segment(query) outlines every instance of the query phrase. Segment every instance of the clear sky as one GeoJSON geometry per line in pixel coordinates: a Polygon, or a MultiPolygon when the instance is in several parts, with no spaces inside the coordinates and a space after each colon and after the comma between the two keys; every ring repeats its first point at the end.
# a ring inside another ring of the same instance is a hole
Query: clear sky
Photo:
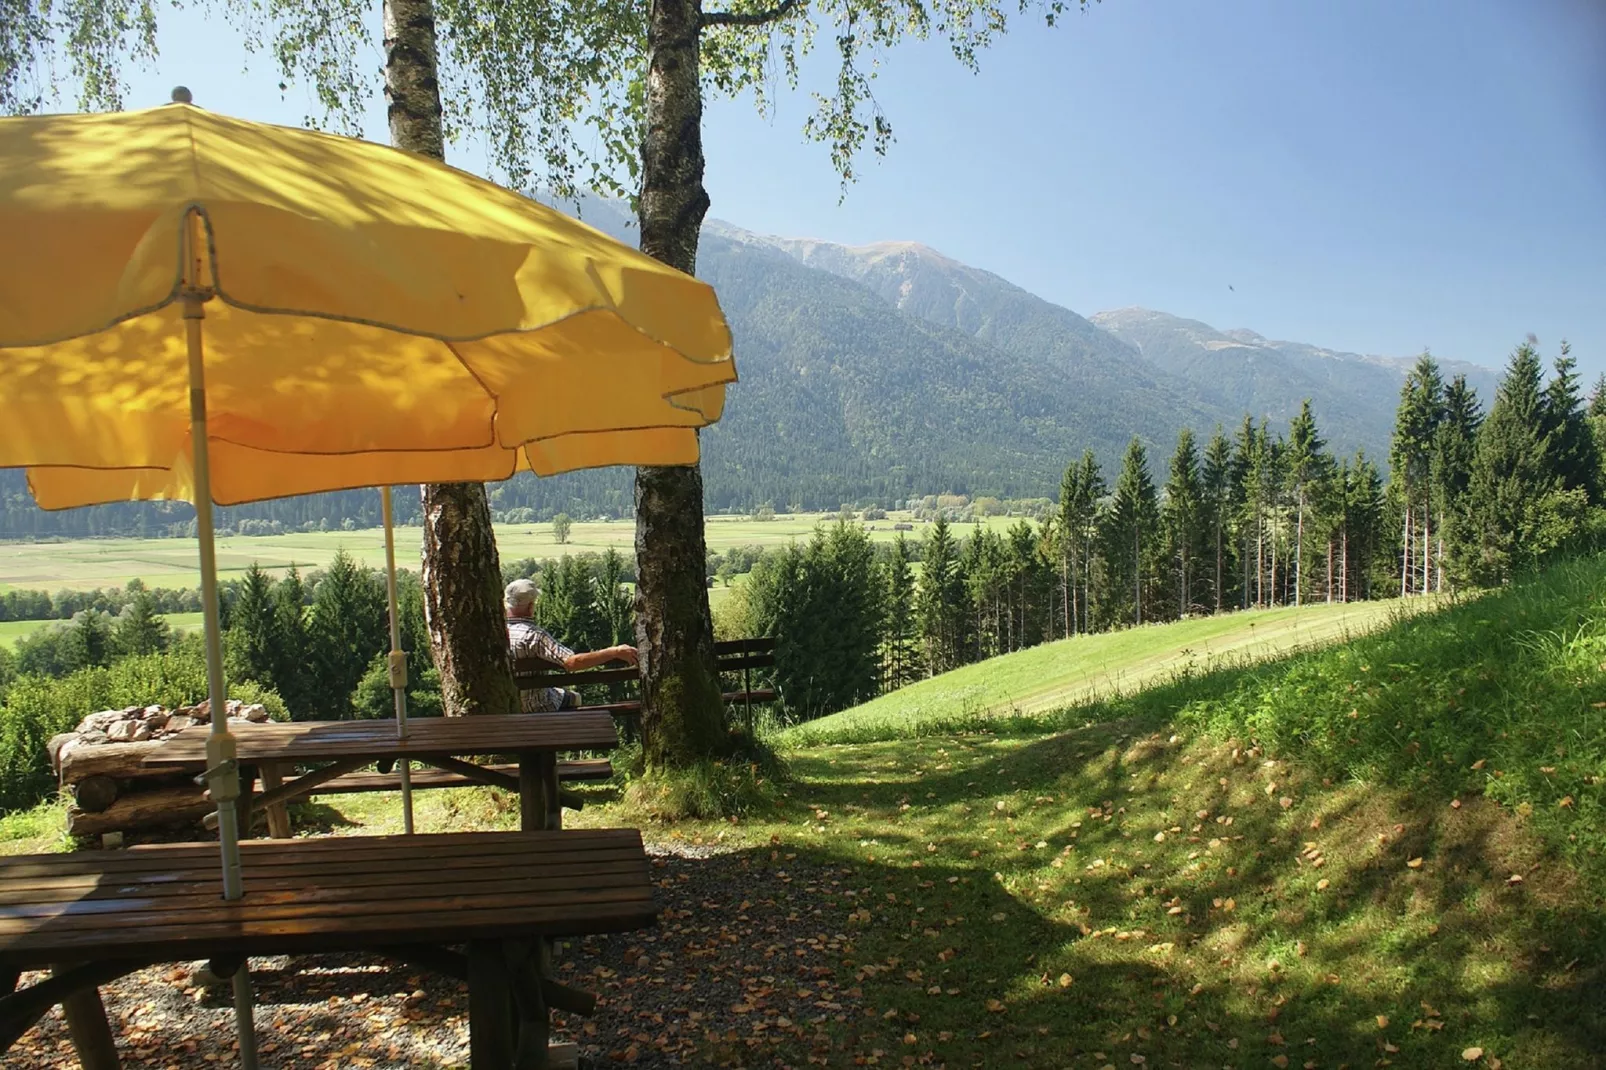
{"type": "MultiPolygon", "coordinates": [[[[1050,30],[1021,19],[971,76],[937,43],[914,44],[888,55],[876,92],[898,138],[885,161],[866,161],[843,201],[824,147],[803,142],[809,84],[763,121],[747,101],[713,103],[705,118],[712,215],[755,231],[856,244],[891,239],[920,241],[1084,314],[1133,304],[1330,348],[1403,356],[1423,350],[1497,367],[1528,331],[1537,334],[1547,355],[1567,336],[1589,377],[1606,370],[1606,3],[1589,0],[1108,0],[1050,30]]],[[[247,61],[232,28],[163,7],[162,57],[153,71],[131,71],[131,107],[164,102],[171,84],[189,84],[201,105],[248,117],[295,124],[310,107],[298,87],[281,96],[268,59],[247,61]]],[[[454,164],[483,171],[483,152],[468,144],[453,151],[454,164]]],[[[376,99],[368,135],[384,139],[382,107],[376,99]]]]}

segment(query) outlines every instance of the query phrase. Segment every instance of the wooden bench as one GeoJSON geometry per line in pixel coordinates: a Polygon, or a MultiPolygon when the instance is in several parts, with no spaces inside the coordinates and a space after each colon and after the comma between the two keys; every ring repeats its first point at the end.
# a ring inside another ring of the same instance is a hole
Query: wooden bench
{"type": "Polygon", "coordinates": [[[153,964],[208,959],[216,976],[231,977],[248,956],[367,951],[468,982],[472,1070],[549,1067],[549,1007],[587,1016],[596,999],[550,977],[550,939],[648,928],[657,920],[647,861],[637,830],[601,830],[468,833],[241,842],[245,897],[225,902],[216,844],[159,845],[116,851],[0,858],[0,1056],[55,1004],[63,1004],[82,1064],[94,1070],[119,1065],[97,987],[153,964]],[[15,987],[22,970],[49,970],[51,976],[19,991],[15,987]]]}
{"type": "MultiPolygon", "coordinates": [[[[547,688],[573,688],[597,685],[624,685],[637,692],[637,697],[619,701],[579,706],[580,710],[598,710],[617,715],[632,716],[640,713],[639,674],[635,667],[594,669],[572,672],[538,658],[521,658],[514,661],[514,676],[521,692],[547,688]]],[[[776,692],[770,688],[753,688],[751,670],[774,667],[775,661],[775,639],[763,637],[719,642],[715,644],[716,665],[721,675],[741,676],[740,690],[724,692],[725,703],[744,705],[749,724],[752,718],[752,705],[776,701],[776,692]]]]}

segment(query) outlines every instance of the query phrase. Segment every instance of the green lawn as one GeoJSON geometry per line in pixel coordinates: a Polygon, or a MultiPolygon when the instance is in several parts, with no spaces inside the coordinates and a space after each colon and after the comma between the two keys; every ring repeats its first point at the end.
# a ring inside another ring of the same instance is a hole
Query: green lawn
{"type": "MultiPolygon", "coordinates": [[[[187,587],[199,584],[196,540],[107,538],[38,542],[0,542],[0,587],[50,590],[120,587],[136,577],[150,586],[187,587]]],[[[304,570],[324,567],[340,549],[373,568],[384,567],[383,530],[367,530],[224,538],[216,541],[220,577],[240,576],[253,561],[277,575],[294,564],[304,570]]],[[[504,562],[530,557],[543,558],[615,548],[628,555],[634,551],[634,521],[573,524],[569,542],[561,547],[554,540],[550,524],[497,525],[498,552],[504,562]]],[[[818,523],[832,519],[830,514],[783,515],[765,523],[739,517],[708,517],[706,529],[709,548],[717,551],[744,545],[780,546],[794,539],[806,539],[818,523]]],[[[417,570],[421,541],[420,527],[397,529],[398,566],[417,570]]],[[[872,539],[891,541],[892,520],[873,521],[872,539]]],[[[986,523],[1005,526],[1015,521],[995,517],[986,523]]],[[[918,538],[927,525],[917,524],[909,535],[918,538]]],[[[971,525],[956,525],[958,533],[969,533],[971,525]]]]}
{"type": "MultiPolygon", "coordinates": [[[[1305,609],[1298,642],[1311,642],[1325,612],[1326,630],[1376,628],[1345,643],[1183,674],[1150,670],[1164,650],[1252,651],[1248,640],[1192,622],[1109,638],[1137,644],[1100,655],[1125,690],[1055,713],[977,722],[997,730],[917,735],[965,712],[962,705],[900,715],[905,739],[788,748],[791,777],[773,801],[727,820],[667,821],[613,785],[583,787],[590,804],[564,818],[570,826],[642,826],[649,840],[724,854],[723,871],[764,873],[769,887],[794,888],[785,929],[745,933],[740,907],[699,916],[696,906],[664,924],[762,945],[830,947],[831,987],[851,1002],[852,1014],[778,1017],[773,1002],[810,1009],[822,982],[755,960],[753,984],[773,996],[741,1009],[746,1032],[700,1032],[700,1065],[1143,1068],[1596,1067],[1606,1046],[1606,863],[1606,562],[1562,567],[1535,584],[1388,620],[1389,606],[1345,624],[1336,610],[1305,609]]],[[[513,826],[518,808],[493,788],[420,793],[420,832],[513,826]]],[[[336,835],[401,831],[396,795],[325,797],[298,811],[307,831],[336,835]]],[[[59,811],[50,806],[0,822],[0,852],[60,848],[59,811]]],[[[1049,651],[1028,651],[986,666],[1013,699],[1049,651]]],[[[662,957],[650,976],[679,984],[699,963],[662,957]]],[[[1256,618],[1256,632],[1291,615],[1279,610],[1256,618]]],[[[1055,687],[1078,688],[1074,671],[1055,687]]]]}
{"type": "MultiPolygon", "coordinates": [[[[1141,689],[1180,672],[1201,672],[1319,645],[1373,629],[1401,613],[1405,605],[1396,600],[1250,611],[1070,638],[971,665],[913,684],[860,706],[789,730],[781,740],[791,746],[828,742],[865,742],[914,734],[921,721],[933,722],[918,730],[939,730],[976,717],[1044,712],[1063,708],[1094,697],[1141,689]]],[[[1411,599],[1408,609],[1422,608],[1422,599],[1411,599]]]]}
{"type": "MultiPolygon", "coordinates": [[[[48,621],[12,621],[0,622],[0,647],[11,648],[21,638],[49,625],[67,623],[62,621],[46,620],[48,621]]],[[[164,618],[174,631],[187,631],[201,628],[202,613],[164,614],[164,618]]]]}

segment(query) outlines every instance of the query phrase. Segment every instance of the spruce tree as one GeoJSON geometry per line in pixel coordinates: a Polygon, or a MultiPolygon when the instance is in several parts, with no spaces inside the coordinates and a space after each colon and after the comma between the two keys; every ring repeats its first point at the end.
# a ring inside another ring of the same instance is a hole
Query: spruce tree
{"type": "Polygon", "coordinates": [[[1089,576],[1095,538],[1095,523],[1099,505],[1106,489],[1094,452],[1086,450],[1080,461],[1069,466],[1062,481],[1059,518],[1066,576],[1067,632],[1088,630],[1091,625],[1089,598],[1091,591],[1089,576]]]}
{"type": "Polygon", "coordinates": [[[341,549],[315,587],[308,632],[319,677],[319,691],[311,697],[314,710],[321,719],[337,719],[348,714],[352,695],[375,655],[388,647],[387,601],[383,585],[371,570],[361,567],[341,549]]]}
{"type": "Polygon", "coordinates": [[[945,519],[939,516],[926,537],[922,553],[922,568],[917,597],[917,618],[925,655],[927,673],[934,676],[960,665],[966,611],[965,582],[958,551],[945,519]]]}
{"type": "Polygon", "coordinates": [[[156,600],[149,591],[141,590],[125,605],[112,630],[113,648],[121,655],[144,655],[158,653],[167,649],[171,637],[169,625],[158,612],[156,600]]]}
{"type": "Polygon", "coordinates": [[[1432,500],[1431,471],[1434,441],[1444,413],[1443,381],[1437,363],[1428,353],[1424,353],[1410,371],[1402,388],[1389,460],[1393,478],[1389,487],[1401,511],[1401,596],[1409,594],[1417,577],[1422,577],[1416,590],[1426,590],[1430,569],[1432,528],[1431,505],[1432,500]],[[1422,550],[1416,550],[1420,538],[1422,550]]]}
{"type": "Polygon", "coordinates": [[[902,532],[897,532],[884,568],[883,637],[883,682],[886,690],[896,690],[915,678],[914,645],[917,633],[915,615],[915,584],[908,544],[902,532]]]}
{"type": "Polygon", "coordinates": [[[307,623],[307,591],[298,569],[292,565],[284,576],[272,589],[273,621],[269,662],[274,686],[293,715],[310,716],[318,693],[320,673],[312,658],[307,623]]]}
{"type": "Polygon", "coordinates": [[[94,608],[87,608],[74,614],[64,636],[65,656],[70,670],[101,667],[108,665],[112,659],[113,649],[112,633],[107,614],[94,608]]]}
{"type": "Polygon", "coordinates": [[[1185,618],[1194,608],[1195,575],[1205,518],[1205,492],[1199,469],[1198,453],[1192,430],[1185,427],[1180,431],[1165,489],[1163,518],[1169,564],[1175,580],[1177,619],[1185,618]]]}
{"type": "Polygon", "coordinates": [[[1286,475],[1294,500],[1296,515],[1294,553],[1294,605],[1302,605],[1304,584],[1305,533],[1308,506],[1313,494],[1320,494],[1328,472],[1329,460],[1325,453],[1325,444],[1317,429],[1309,398],[1303,401],[1299,414],[1292,420],[1288,442],[1286,475]]]}
{"type": "Polygon", "coordinates": [[[1532,339],[1517,348],[1500,383],[1490,413],[1479,430],[1463,511],[1460,566],[1472,580],[1488,584],[1502,583],[1538,562],[1546,550],[1560,542],[1556,523],[1567,511],[1560,478],[1552,465],[1553,452],[1546,431],[1546,397],[1541,385],[1542,371],[1532,339]]]}
{"type": "Polygon", "coordinates": [[[260,569],[256,562],[252,562],[238,588],[224,645],[229,679],[253,681],[277,690],[279,686],[275,653],[275,631],[278,625],[272,580],[260,569]]]}
{"type": "Polygon", "coordinates": [[[1211,601],[1216,613],[1223,612],[1230,565],[1230,523],[1235,504],[1232,448],[1218,423],[1206,450],[1201,477],[1204,519],[1208,533],[1213,562],[1213,578],[1211,586],[1211,601]]]}
{"type": "Polygon", "coordinates": [[[1238,530],[1240,573],[1240,609],[1248,609],[1252,593],[1258,606],[1261,585],[1249,575],[1252,561],[1259,576],[1260,554],[1259,532],[1261,519],[1257,505],[1258,497],[1253,491],[1260,450],[1260,441],[1252,417],[1246,415],[1235,436],[1233,447],[1231,480],[1235,524],[1238,530]]]}
{"type": "Polygon", "coordinates": [[[1570,345],[1563,340],[1560,355],[1554,363],[1554,374],[1543,393],[1541,409],[1541,429],[1547,439],[1551,468],[1563,490],[1581,490],[1591,504],[1601,504],[1600,461],[1581,395],[1575,360],[1570,354],[1570,345]]]}
{"type": "Polygon", "coordinates": [[[1114,600],[1130,608],[1130,616],[1134,624],[1141,625],[1153,578],[1153,559],[1157,542],[1159,513],[1154,484],[1148,467],[1146,451],[1140,439],[1133,437],[1125,454],[1105,527],[1106,557],[1111,571],[1114,600]]]}
{"type": "Polygon", "coordinates": [[[606,646],[634,642],[634,613],[633,600],[625,586],[625,560],[614,547],[609,547],[603,555],[598,566],[596,588],[600,615],[606,623],[607,633],[606,646]]]}

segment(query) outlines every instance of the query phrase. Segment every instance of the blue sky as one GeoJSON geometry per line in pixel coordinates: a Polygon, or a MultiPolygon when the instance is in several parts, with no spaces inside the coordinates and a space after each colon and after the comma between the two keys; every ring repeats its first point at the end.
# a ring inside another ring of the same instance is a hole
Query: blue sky
{"type": "MultiPolygon", "coordinates": [[[[898,138],[886,160],[867,162],[843,201],[825,149],[802,141],[810,84],[762,120],[748,101],[713,103],[706,114],[707,180],[715,216],[760,232],[854,243],[915,239],[1085,314],[1132,304],[1338,349],[1402,356],[1422,350],[1497,367],[1528,331],[1538,335],[1547,355],[1567,336],[1589,377],[1606,370],[1606,5],[1589,0],[1108,0],[1050,30],[1021,19],[971,76],[937,43],[914,44],[887,55],[876,94],[898,138]]],[[[310,105],[298,87],[282,97],[267,59],[247,59],[227,24],[163,8],[162,57],[153,71],[130,71],[131,107],[162,102],[173,83],[189,84],[201,105],[269,121],[298,123],[310,105]]],[[[482,171],[483,152],[470,143],[452,152],[457,165],[482,171]]],[[[368,134],[383,138],[383,114],[377,100],[368,134]]]]}

